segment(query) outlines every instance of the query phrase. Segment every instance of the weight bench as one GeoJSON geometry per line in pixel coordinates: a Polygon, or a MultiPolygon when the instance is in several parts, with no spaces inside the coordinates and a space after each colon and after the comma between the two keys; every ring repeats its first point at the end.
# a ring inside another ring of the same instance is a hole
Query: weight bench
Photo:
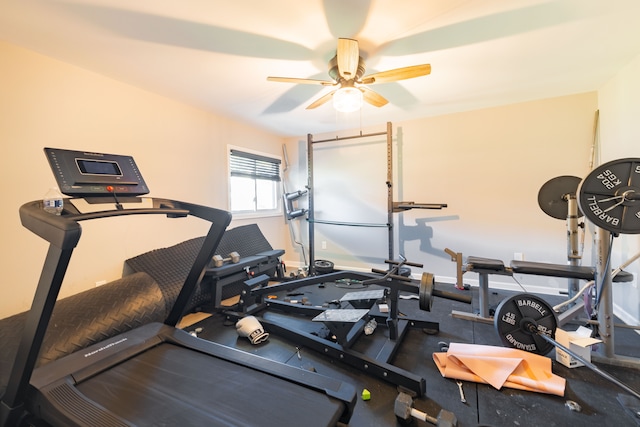
{"type": "Polygon", "coordinates": [[[219,267],[210,266],[206,269],[203,281],[205,285],[209,284],[212,289],[212,300],[215,308],[221,308],[223,300],[232,296],[239,295],[244,287],[244,282],[249,279],[263,275],[275,278],[282,279],[284,275],[282,269],[282,265],[279,259],[286,251],[272,248],[256,223],[233,228],[226,231],[218,248],[218,252],[222,255],[235,251],[239,253],[241,260],[237,263],[229,263],[219,267]]]}
{"type": "MultiPolygon", "coordinates": [[[[216,268],[211,260],[201,283],[194,293],[187,310],[192,310],[199,306],[213,304],[213,308],[221,308],[223,300],[240,294],[246,280],[256,276],[264,275],[281,278],[283,274],[280,259],[285,250],[276,249],[274,250],[262,233],[257,224],[249,224],[226,230],[216,252],[223,257],[232,252],[236,252],[241,256],[238,263],[226,263],[216,268]]],[[[178,294],[192,264],[204,241],[204,237],[197,237],[167,248],[156,249],[126,260],[124,267],[123,275],[143,271],[155,279],[166,294],[167,304],[171,306],[178,294]]]]}
{"type": "MultiPolygon", "coordinates": [[[[476,272],[479,276],[479,316],[473,316],[472,320],[484,321],[488,323],[494,322],[490,314],[488,303],[489,275],[502,275],[513,276],[513,274],[523,274],[586,280],[595,280],[596,268],[589,266],[578,266],[525,261],[512,260],[508,268],[501,260],[472,256],[467,257],[466,264],[462,264],[462,254],[446,250],[453,260],[457,262],[457,286],[462,288],[462,275],[466,272],[476,272]]],[[[627,272],[622,271],[613,278],[613,282],[629,282],[633,280],[633,275],[627,272]]],[[[469,313],[455,311],[451,314],[455,317],[470,318],[469,313]]]]}

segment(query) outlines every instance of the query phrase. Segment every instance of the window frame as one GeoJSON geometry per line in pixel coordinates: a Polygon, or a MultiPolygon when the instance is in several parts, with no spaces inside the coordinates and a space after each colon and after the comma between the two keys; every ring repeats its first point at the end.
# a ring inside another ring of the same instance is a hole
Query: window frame
{"type": "Polygon", "coordinates": [[[270,217],[283,215],[282,191],[282,166],[283,160],[281,156],[233,145],[227,145],[227,167],[228,189],[228,209],[232,214],[234,218],[249,218],[270,217]],[[264,158],[264,161],[271,162],[277,164],[278,174],[278,179],[271,179],[275,184],[275,199],[276,209],[259,209],[254,199],[254,206],[255,210],[251,211],[232,211],[232,197],[233,193],[232,184],[232,159],[234,151],[254,156],[259,160],[264,158]]]}

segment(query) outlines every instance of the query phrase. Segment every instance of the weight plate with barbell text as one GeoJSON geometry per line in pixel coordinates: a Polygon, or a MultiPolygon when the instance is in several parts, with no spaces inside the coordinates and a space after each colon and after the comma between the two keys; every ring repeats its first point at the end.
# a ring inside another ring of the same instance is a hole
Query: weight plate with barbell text
{"type": "Polygon", "coordinates": [[[610,161],[597,167],[583,179],[578,189],[578,200],[580,208],[588,220],[598,227],[616,234],[640,234],[640,158],[627,158],[610,161]]]}
{"type": "Polygon", "coordinates": [[[538,334],[541,333],[554,338],[558,322],[552,307],[539,297],[529,294],[519,294],[505,299],[497,307],[494,317],[494,326],[504,345],[510,347],[542,355],[546,355],[554,348],[553,344],[547,341],[538,334]]]}

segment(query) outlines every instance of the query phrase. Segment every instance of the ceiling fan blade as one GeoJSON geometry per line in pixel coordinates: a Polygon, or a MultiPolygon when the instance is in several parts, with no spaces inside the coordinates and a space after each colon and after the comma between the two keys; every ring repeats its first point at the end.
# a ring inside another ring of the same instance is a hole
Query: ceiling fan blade
{"type": "Polygon", "coordinates": [[[342,37],[346,35],[354,36],[360,33],[367,22],[372,6],[373,0],[351,0],[347,1],[341,0],[323,0],[322,2],[328,28],[330,32],[335,38],[342,37]]]}
{"type": "Polygon", "coordinates": [[[342,77],[347,80],[354,79],[358,70],[359,58],[359,49],[357,40],[342,38],[338,39],[337,51],[336,55],[339,74],[342,77]]]}
{"type": "Polygon", "coordinates": [[[505,39],[510,36],[527,33],[588,18],[587,14],[594,13],[585,8],[567,8],[563,2],[536,2],[537,4],[512,9],[498,13],[480,16],[476,18],[450,24],[390,41],[379,46],[377,51],[379,56],[405,56],[445,50],[498,39],[505,39]]]}
{"type": "Polygon", "coordinates": [[[278,96],[277,99],[264,109],[262,113],[264,115],[288,113],[302,106],[306,106],[312,100],[325,93],[324,86],[316,85],[286,85],[286,91],[278,96]]]}
{"type": "Polygon", "coordinates": [[[313,109],[318,107],[324,104],[330,100],[336,91],[334,90],[324,95],[313,102],[310,105],[305,108],[307,109],[313,109]]]}
{"type": "Polygon", "coordinates": [[[275,37],[270,37],[253,32],[236,30],[227,25],[219,26],[188,20],[150,13],[137,12],[128,7],[122,8],[107,6],[116,2],[103,2],[106,6],[91,5],[80,2],[65,2],[63,11],[72,14],[76,19],[80,19],[122,37],[158,44],[163,44],[185,48],[252,58],[284,59],[302,61],[314,59],[314,51],[295,42],[291,42],[275,37]]]}
{"type": "Polygon", "coordinates": [[[267,77],[267,81],[282,82],[286,83],[303,84],[316,84],[326,86],[333,86],[337,84],[331,81],[312,79],[295,78],[285,77],[267,77]]]}
{"type": "Polygon", "coordinates": [[[430,74],[431,70],[431,64],[424,64],[422,65],[418,65],[394,69],[373,74],[363,77],[360,83],[365,84],[372,84],[392,82],[402,80],[418,77],[430,74]]]}
{"type": "Polygon", "coordinates": [[[374,91],[368,88],[364,87],[358,87],[363,93],[363,97],[364,101],[376,107],[381,107],[387,104],[388,100],[381,95],[374,91]]]}

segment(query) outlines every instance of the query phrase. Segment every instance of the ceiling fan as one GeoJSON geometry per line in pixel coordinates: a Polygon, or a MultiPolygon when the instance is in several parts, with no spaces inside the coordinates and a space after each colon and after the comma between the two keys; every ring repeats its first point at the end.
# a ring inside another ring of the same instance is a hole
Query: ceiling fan
{"type": "Polygon", "coordinates": [[[381,107],[387,104],[388,100],[376,92],[368,88],[367,85],[392,82],[418,77],[430,74],[431,70],[430,64],[417,65],[394,69],[371,74],[363,77],[366,66],[359,54],[359,46],[357,40],[339,37],[336,54],[329,62],[329,69],[328,73],[333,81],[323,80],[285,77],[267,77],[268,81],[302,84],[308,84],[339,87],[312,102],[306,109],[314,109],[324,104],[344,91],[358,94],[364,101],[376,107],[381,107]]]}

